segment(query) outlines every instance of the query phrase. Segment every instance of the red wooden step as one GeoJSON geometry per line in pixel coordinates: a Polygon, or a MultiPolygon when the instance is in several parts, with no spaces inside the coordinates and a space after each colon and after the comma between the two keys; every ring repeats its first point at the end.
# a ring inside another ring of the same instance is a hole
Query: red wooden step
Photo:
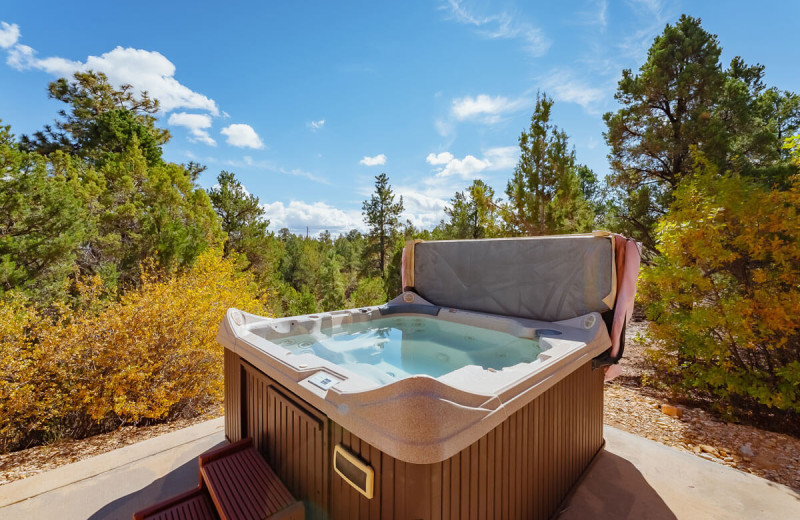
{"type": "Polygon", "coordinates": [[[208,494],[200,485],[198,487],[140,511],[136,512],[133,516],[133,520],[215,520],[220,519],[208,494]]]}
{"type": "Polygon", "coordinates": [[[253,446],[252,441],[248,438],[200,456],[199,462],[201,483],[207,488],[221,519],[226,520],[305,519],[303,504],[295,500],[286,487],[253,446]]]}

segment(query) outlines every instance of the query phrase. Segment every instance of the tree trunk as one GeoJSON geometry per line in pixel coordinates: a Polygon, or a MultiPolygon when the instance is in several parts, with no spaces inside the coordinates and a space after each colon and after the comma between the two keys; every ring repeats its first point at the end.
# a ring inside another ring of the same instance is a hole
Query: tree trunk
{"type": "Polygon", "coordinates": [[[381,278],[384,278],[384,271],[385,255],[384,234],[383,229],[380,234],[380,266],[381,278]]]}

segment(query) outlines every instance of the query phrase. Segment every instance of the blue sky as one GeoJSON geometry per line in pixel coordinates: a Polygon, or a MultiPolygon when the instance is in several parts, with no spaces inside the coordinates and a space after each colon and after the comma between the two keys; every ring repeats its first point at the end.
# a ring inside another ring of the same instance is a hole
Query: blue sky
{"type": "Polygon", "coordinates": [[[612,95],[623,68],[639,68],[654,37],[683,13],[701,17],[705,29],[719,36],[725,64],[735,55],[766,65],[766,84],[800,92],[796,33],[800,2],[585,0],[553,2],[471,2],[467,1],[353,2],[107,2],[5,2],[0,9],[0,117],[17,135],[31,133],[53,120],[62,104],[47,98],[46,83],[82,68],[105,71],[114,83],[129,83],[162,99],[161,122],[174,136],[165,149],[165,159],[176,162],[196,161],[208,166],[199,183],[210,188],[220,170],[232,171],[265,206],[273,231],[285,226],[297,232],[329,230],[335,234],[362,226],[361,203],[371,193],[375,175],[386,172],[396,192],[404,196],[407,218],[422,228],[437,224],[447,199],[480,177],[502,195],[518,158],[517,139],[528,123],[539,88],[555,99],[554,122],[567,132],[580,160],[602,176],[608,172],[602,113],[616,108],[612,95]]]}

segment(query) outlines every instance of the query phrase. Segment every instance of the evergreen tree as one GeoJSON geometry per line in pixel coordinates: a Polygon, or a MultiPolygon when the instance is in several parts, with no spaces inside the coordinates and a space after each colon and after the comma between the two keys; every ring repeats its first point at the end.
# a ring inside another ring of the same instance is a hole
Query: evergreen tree
{"type": "Polygon", "coordinates": [[[108,283],[113,285],[118,279],[128,284],[138,284],[140,263],[148,259],[155,259],[162,267],[189,266],[206,247],[218,243],[222,239],[218,220],[206,192],[197,185],[183,166],[172,163],[162,163],[150,166],[138,145],[138,140],[134,135],[131,145],[122,152],[109,157],[94,175],[89,169],[83,179],[84,186],[92,192],[89,202],[90,216],[96,220],[97,233],[83,245],[80,264],[84,272],[101,274],[108,283]]]}
{"type": "Polygon", "coordinates": [[[748,66],[739,58],[734,58],[728,71],[723,69],[719,61],[721,50],[716,37],[703,29],[699,19],[683,15],[675,25],[668,25],[649,50],[647,59],[636,76],[628,69],[624,69],[615,98],[623,107],[616,112],[603,115],[608,129],[605,138],[612,151],[610,155],[612,172],[607,179],[615,201],[611,219],[616,221],[617,229],[641,240],[651,252],[655,251],[654,227],[657,220],[667,212],[676,188],[686,176],[691,175],[699,153],[721,171],[732,169],[770,184],[777,183],[785,185],[795,169],[781,150],[782,138],[790,134],[800,122],[800,102],[795,94],[764,88],[762,65],[748,66]]]}
{"type": "Polygon", "coordinates": [[[81,220],[90,231],[75,249],[77,267],[82,274],[99,274],[110,288],[121,280],[127,285],[139,284],[139,266],[152,258],[162,267],[189,266],[203,249],[221,239],[218,222],[206,192],[197,185],[198,166],[191,164],[187,167],[163,161],[161,147],[169,138],[168,132],[155,126],[158,103],[145,94],[134,95],[131,85],[113,88],[105,76],[91,72],[77,72],[72,81],[61,78],[49,85],[50,96],[69,105],[54,128],[47,127],[32,138],[23,137],[19,148],[29,153],[48,157],[62,165],[72,164],[73,191],[86,209],[86,215],[81,220]]]}
{"type": "Polygon", "coordinates": [[[78,249],[92,231],[92,224],[89,218],[78,177],[79,165],[63,153],[55,153],[50,158],[20,150],[8,126],[0,126],[0,170],[3,176],[0,180],[0,296],[7,291],[19,289],[29,294],[37,303],[47,306],[62,299],[66,278],[73,273],[78,249]]]}
{"type": "Polygon", "coordinates": [[[363,202],[362,209],[364,220],[369,228],[369,253],[378,257],[378,270],[382,278],[385,274],[386,258],[387,251],[393,244],[392,238],[397,234],[399,216],[403,209],[403,199],[401,195],[398,202],[394,202],[394,195],[388,181],[388,177],[384,172],[376,177],[375,192],[370,199],[363,202]]]}
{"type": "Polygon", "coordinates": [[[268,232],[269,220],[265,218],[265,211],[259,203],[258,197],[248,193],[232,172],[222,171],[217,178],[217,186],[212,187],[209,191],[210,200],[220,220],[222,230],[227,236],[223,251],[226,257],[235,252],[243,255],[248,260],[245,269],[255,271],[261,275],[268,275],[275,267],[276,253],[273,238],[268,232]]]}
{"type": "Polygon", "coordinates": [[[330,248],[327,253],[325,260],[321,266],[320,273],[321,304],[323,311],[331,311],[345,308],[346,302],[344,278],[341,272],[341,267],[340,260],[336,254],[334,249],[330,248]]]}
{"type": "Polygon", "coordinates": [[[439,230],[446,238],[455,239],[477,239],[498,236],[500,232],[497,221],[497,211],[498,205],[494,198],[494,190],[481,180],[474,180],[466,192],[456,192],[449,204],[444,210],[448,221],[442,221],[439,226],[439,230]]]}
{"type": "Polygon", "coordinates": [[[519,139],[521,155],[512,179],[508,183],[506,191],[508,202],[503,206],[502,216],[509,233],[517,235],[542,235],[589,230],[593,220],[590,208],[583,196],[578,176],[574,150],[569,149],[567,135],[550,121],[553,101],[541,92],[537,97],[536,105],[528,131],[523,131],[519,139]]]}
{"type": "Polygon", "coordinates": [[[155,115],[160,110],[158,101],[149,97],[146,92],[135,97],[132,85],[123,85],[118,89],[111,86],[105,74],[89,71],[75,73],[72,81],[62,78],[49,84],[49,96],[67,104],[72,108],[69,112],[62,109],[59,113],[62,119],[55,122],[55,128],[48,125],[44,130],[34,133],[33,137],[23,136],[21,143],[24,148],[46,154],[58,150],[90,159],[96,162],[104,160],[109,154],[119,153],[132,144],[134,135],[149,165],[161,163],[161,146],[170,139],[169,131],[155,126],[155,115]]]}

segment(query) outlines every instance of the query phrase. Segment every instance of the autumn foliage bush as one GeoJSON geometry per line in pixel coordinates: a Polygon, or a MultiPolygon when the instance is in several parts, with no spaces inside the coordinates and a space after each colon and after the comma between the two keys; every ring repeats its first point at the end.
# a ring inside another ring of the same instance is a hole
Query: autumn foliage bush
{"type": "Polygon", "coordinates": [[[146,268],[140,285],[121,296],[102,304],[103,288],[99,278],[85,280],[75,288],[81,301],[74,311],[64,306],[56,320],[40,315],[20,296],[8,295],[0,304],[0,453],[64,436],[79,437],[127,424],[196,414],[220,406],[223,391],[222,350],[214,338],[226,308],[235,307],[260,314],[268,313],[253,290],[252,279],[236,270],[235,259],[223,259],[219,251],[212,250],[200,255],[193,267],[181,273],[168,275],[146,268]]]}
{"type": "Polygon", "coordinates": [[[652,324],[649,333],[655,362],[670,377],[676,389],[685,393],[710,397],[729,417],[755,411],[800,412],[800,176],[793,177],[787,189],[770,188],[734,174],[719,175],[707,164],[700,163],[698,174],[680,184],[669,213],[661,219],[658,228],[660,257],[642,272],[640,294],[652,324]]]}

